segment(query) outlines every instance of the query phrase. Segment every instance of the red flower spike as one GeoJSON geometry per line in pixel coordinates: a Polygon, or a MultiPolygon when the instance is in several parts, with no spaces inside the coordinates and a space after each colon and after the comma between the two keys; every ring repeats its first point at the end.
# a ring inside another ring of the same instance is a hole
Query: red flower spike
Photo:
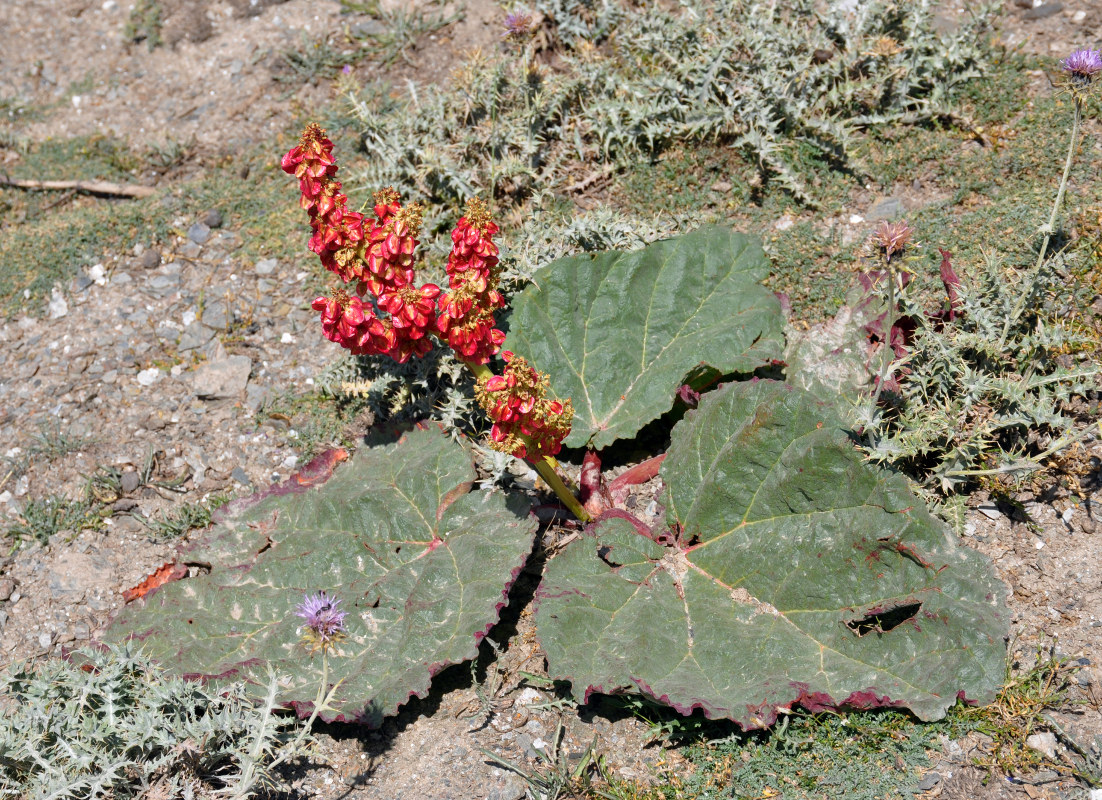
{"type": "Polygon", "coordinates": [[[437,326],[442,336],[446,336],[449,346],[467,361],[485,365],[499,351],[505,335],[495,328],[493,310],[504,306],[504,299],[498,290],[498,249],[491,238],[499,229],[490,219],[488,207],[483,201],[473,197],[468,203],[466,216],[460,219],[451,235],[453,245],[447,267],[450,291],[439,302],[437,326]]]}

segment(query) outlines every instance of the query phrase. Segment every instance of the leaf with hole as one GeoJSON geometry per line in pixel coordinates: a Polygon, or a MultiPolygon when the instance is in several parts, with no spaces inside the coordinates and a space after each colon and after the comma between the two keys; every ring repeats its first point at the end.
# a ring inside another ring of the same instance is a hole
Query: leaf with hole
{"type": "Polygon", "coordinates": [[[409,698],[426,694],[432,676],[445,667],[475,657],[479,640],[497,620],[511,586],[531,550],[536,525],[524,508],[510,508],[500,494],[469,490],[476,475],[466,448],[436,431],[412,431],[394,445],[362,449],[352,461],[319,476],[298,476],[277,490],[228,507],[217,526],[179,560],[203,568],[203,574],[171,583],[124,608],[107,632],[108,641],[136,640],[155,660],[188,677],[219,680],[246,679],[263,684],[269,665],[282,677],[279,700],[308,712],[321,678],[321,657],[302,645],[295,609],[307,593],[323,591],[342,600],[347,636],[329,657],[331,681],[343,680],[334,702],[337,712],[323,717],[377,725],[409,698]]]}
{"type": "Polygon", "coordinates": [[[549,375],[551,387],[560,398],[571,398],[575,408],[574,427],[565,444],[572,447],[589,445],[599,450],[619,438],[629,438],[672,407],[675,395],[688,374],[705,365],[720,373],[750,372],[783,356],[783,319],[778,299],[758,283],[768,275],[769,263],[757,239],[719,227],[708,227],[677,238],[656,242],[638,251],[585,254],[556,260],[536,274],[533,284],[514,299],[507,348],[529,359],[537,369],[549,375]]]}
{"type": "Polygon", "coordinates": [[[538,594],[537,628],[551,678],[570,680],[579,701],[596,692],[642,691],[686,713],[700,707],[710,718],[729,718],[748,728],[771,725],[779,711],[798,703],[808,708],[906,706],[922,719],[937,719],[961,696],[970,701],[988,701],[1003,679],[1006,628],[1005,590],[985,556],[955,544],[947,529],[912,495],[902,477],[877,470],[864,461],[829,408],[801,390],[768,380],[730,384],[710,394],[674,428],[672,443],[660,474],[665,483],[666,528],[655,533],[623,515],[603,518],[552,560],[538,594]]]}

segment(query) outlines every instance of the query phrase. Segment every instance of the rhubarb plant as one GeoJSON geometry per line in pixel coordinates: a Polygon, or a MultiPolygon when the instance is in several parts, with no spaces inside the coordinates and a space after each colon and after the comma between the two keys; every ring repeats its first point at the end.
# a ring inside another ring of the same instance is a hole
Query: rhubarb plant
{"type": "MultiPolygon", "coordinates": [[[[911,494],[903,480],[863,460],[829,400],[763,377],[780,373],[785,351],[781,303],[760,284],[769,267],[758,240],[714,226],[629,253],[596,253],[559,259],[535,275],[498,328],[505,305],[494,221],[487,203],[472,198],[453,231],[445,287],[418,279],[420,208],[383,188],[368,215],[352,210],[337,178],[332,142],[313,124],[282,162],[296,178],[312,230],[309,247],[342,283],[313,302],[324,336],[348,350],[412,363],[443,346],[472,372],[474,397],[489,422],[488,446],[530,463],[585,530],[551,561],[538,593],[537,629],[553,677],[571,681],[580,700],[597,691],[643,691],[687,713],[696,707],[752,728],[770,724],[781,708],[898,705],[935,719],[959,698],[979,702],[991,696],[1001,679],[1007,621],[1003,589],[983,556],[955,546],[946,528],[911,494]],[[605,485],[600,473],[600,452],[662,419],[678,400],[696,409],[674,426],[661,474],[665,520],[644,522],[628,513],[622,492],[629,483],[653,476],[662,455],[605,485]],[[585,451],[579,486],[568,485],[556,460],[566,446],[585,451]]],[[[532,549],[536,527],[525,495],[471,490],[477,477],[468,443],[420,428],[389,444],[361,448],[347,465],[342,452],[331,453],[282,486],[226,507],[211,532],[166,567],[164,577],[136,590],[108,634],[114,640],[139,640],[156,660],[190,677],[261,685],[269,671],[279,676],[277,700],[306,716],[376,725],[412,696],[422,696],[441,667],[474,657],[532,549]]]]}

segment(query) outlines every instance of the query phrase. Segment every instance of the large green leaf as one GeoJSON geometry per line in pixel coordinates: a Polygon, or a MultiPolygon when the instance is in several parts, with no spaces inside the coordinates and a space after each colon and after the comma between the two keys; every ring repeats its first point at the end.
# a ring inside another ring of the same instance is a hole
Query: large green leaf
{"type": "Polygon", "coordinates": [[[269,664],[282,677],[279,701],[309,709],[321,678],[321,655],[311,655],[300,639],[295,609],[307,593],[323,591],[341,598],[348,636],[329,657],[331,682],[343,679],[334,704],[339,712],[325,717],[377,724],[412,696],[424,696],[433,675],[445,666],[475,657],[479,640],[496,621],[511,585],[531,550],[536,524],[526,513],[510,510],[500,493],[468,492],[475,473],[466,450],[437,431],[413,431],[395,445],[365,449],[325,481],[300,491],[275,492],[232,510],[183,561],[209,567],[209,572],[174,583],[124,609],[107,633],[110,640],[136,639],[161,664],[194,678],[246,678],[266,685],[269,664]]]}
{"type": "Polygon", "coordinates": [[[754,728],[773,723],[779,710],[798,702],[808,707],[901,705],[925,719],[939,718],[961,695],[970,700],[989,700],[1003,675],[1007,618],[1004,589],[984,556],[955,544],[945,526],[929,514],[900,478],[867,465],[831,412],[805,392],[782,384],[763,381],[731,384],[711,394],[673,430],[673,443],[662,467],[669,529],[656,536],[620,516],[601,520],[551,561],[538,595],[537,627],[552,678],[569,679],[579,700],[596,691],[642,690],[686,713],[695,708],[754,728]]]}
{"type": "Polygon", "coordinates": [[[549,374],[553,391],[561,398],[572,398],[576,414],[567,445],[602,448],[619,438],[629,438],[671,408],[678,387],[692,370],[704,364],[722,373],[749,372],[783,355],[783,319],[778,299],[757,283],[768,275],[768,262],[757,239],[712,226],[677,238],[656,242],[641,250],[580,255],[556,260],[536,274],[533,284],[514,299],[507,347],[530,360],[536,368],[549,374]]]}

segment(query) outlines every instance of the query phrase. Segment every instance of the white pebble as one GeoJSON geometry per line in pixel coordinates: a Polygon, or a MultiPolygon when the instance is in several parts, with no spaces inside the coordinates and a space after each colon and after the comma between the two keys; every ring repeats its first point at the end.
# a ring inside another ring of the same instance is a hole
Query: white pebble
{"type": "Polygon", "coordinates": [[[48,304],[49,319],[57,319],[66,316],[68,312],[68,304],[59,287],[55,286],[52,291],[51,298],[48,304]]]}
{"type": "Polygon", "coordinates": [[[854,214],[849,217],[849,224],[856,225],[864,222],[864,218],[860,215],[854,214]]]}
{"type": "Polygon", "coordinates": [[[155,367],[148,368],[137,373],[137,382],[142,386],[150,386],[159,380],[162,376],[161,370],[155,367]]]}

